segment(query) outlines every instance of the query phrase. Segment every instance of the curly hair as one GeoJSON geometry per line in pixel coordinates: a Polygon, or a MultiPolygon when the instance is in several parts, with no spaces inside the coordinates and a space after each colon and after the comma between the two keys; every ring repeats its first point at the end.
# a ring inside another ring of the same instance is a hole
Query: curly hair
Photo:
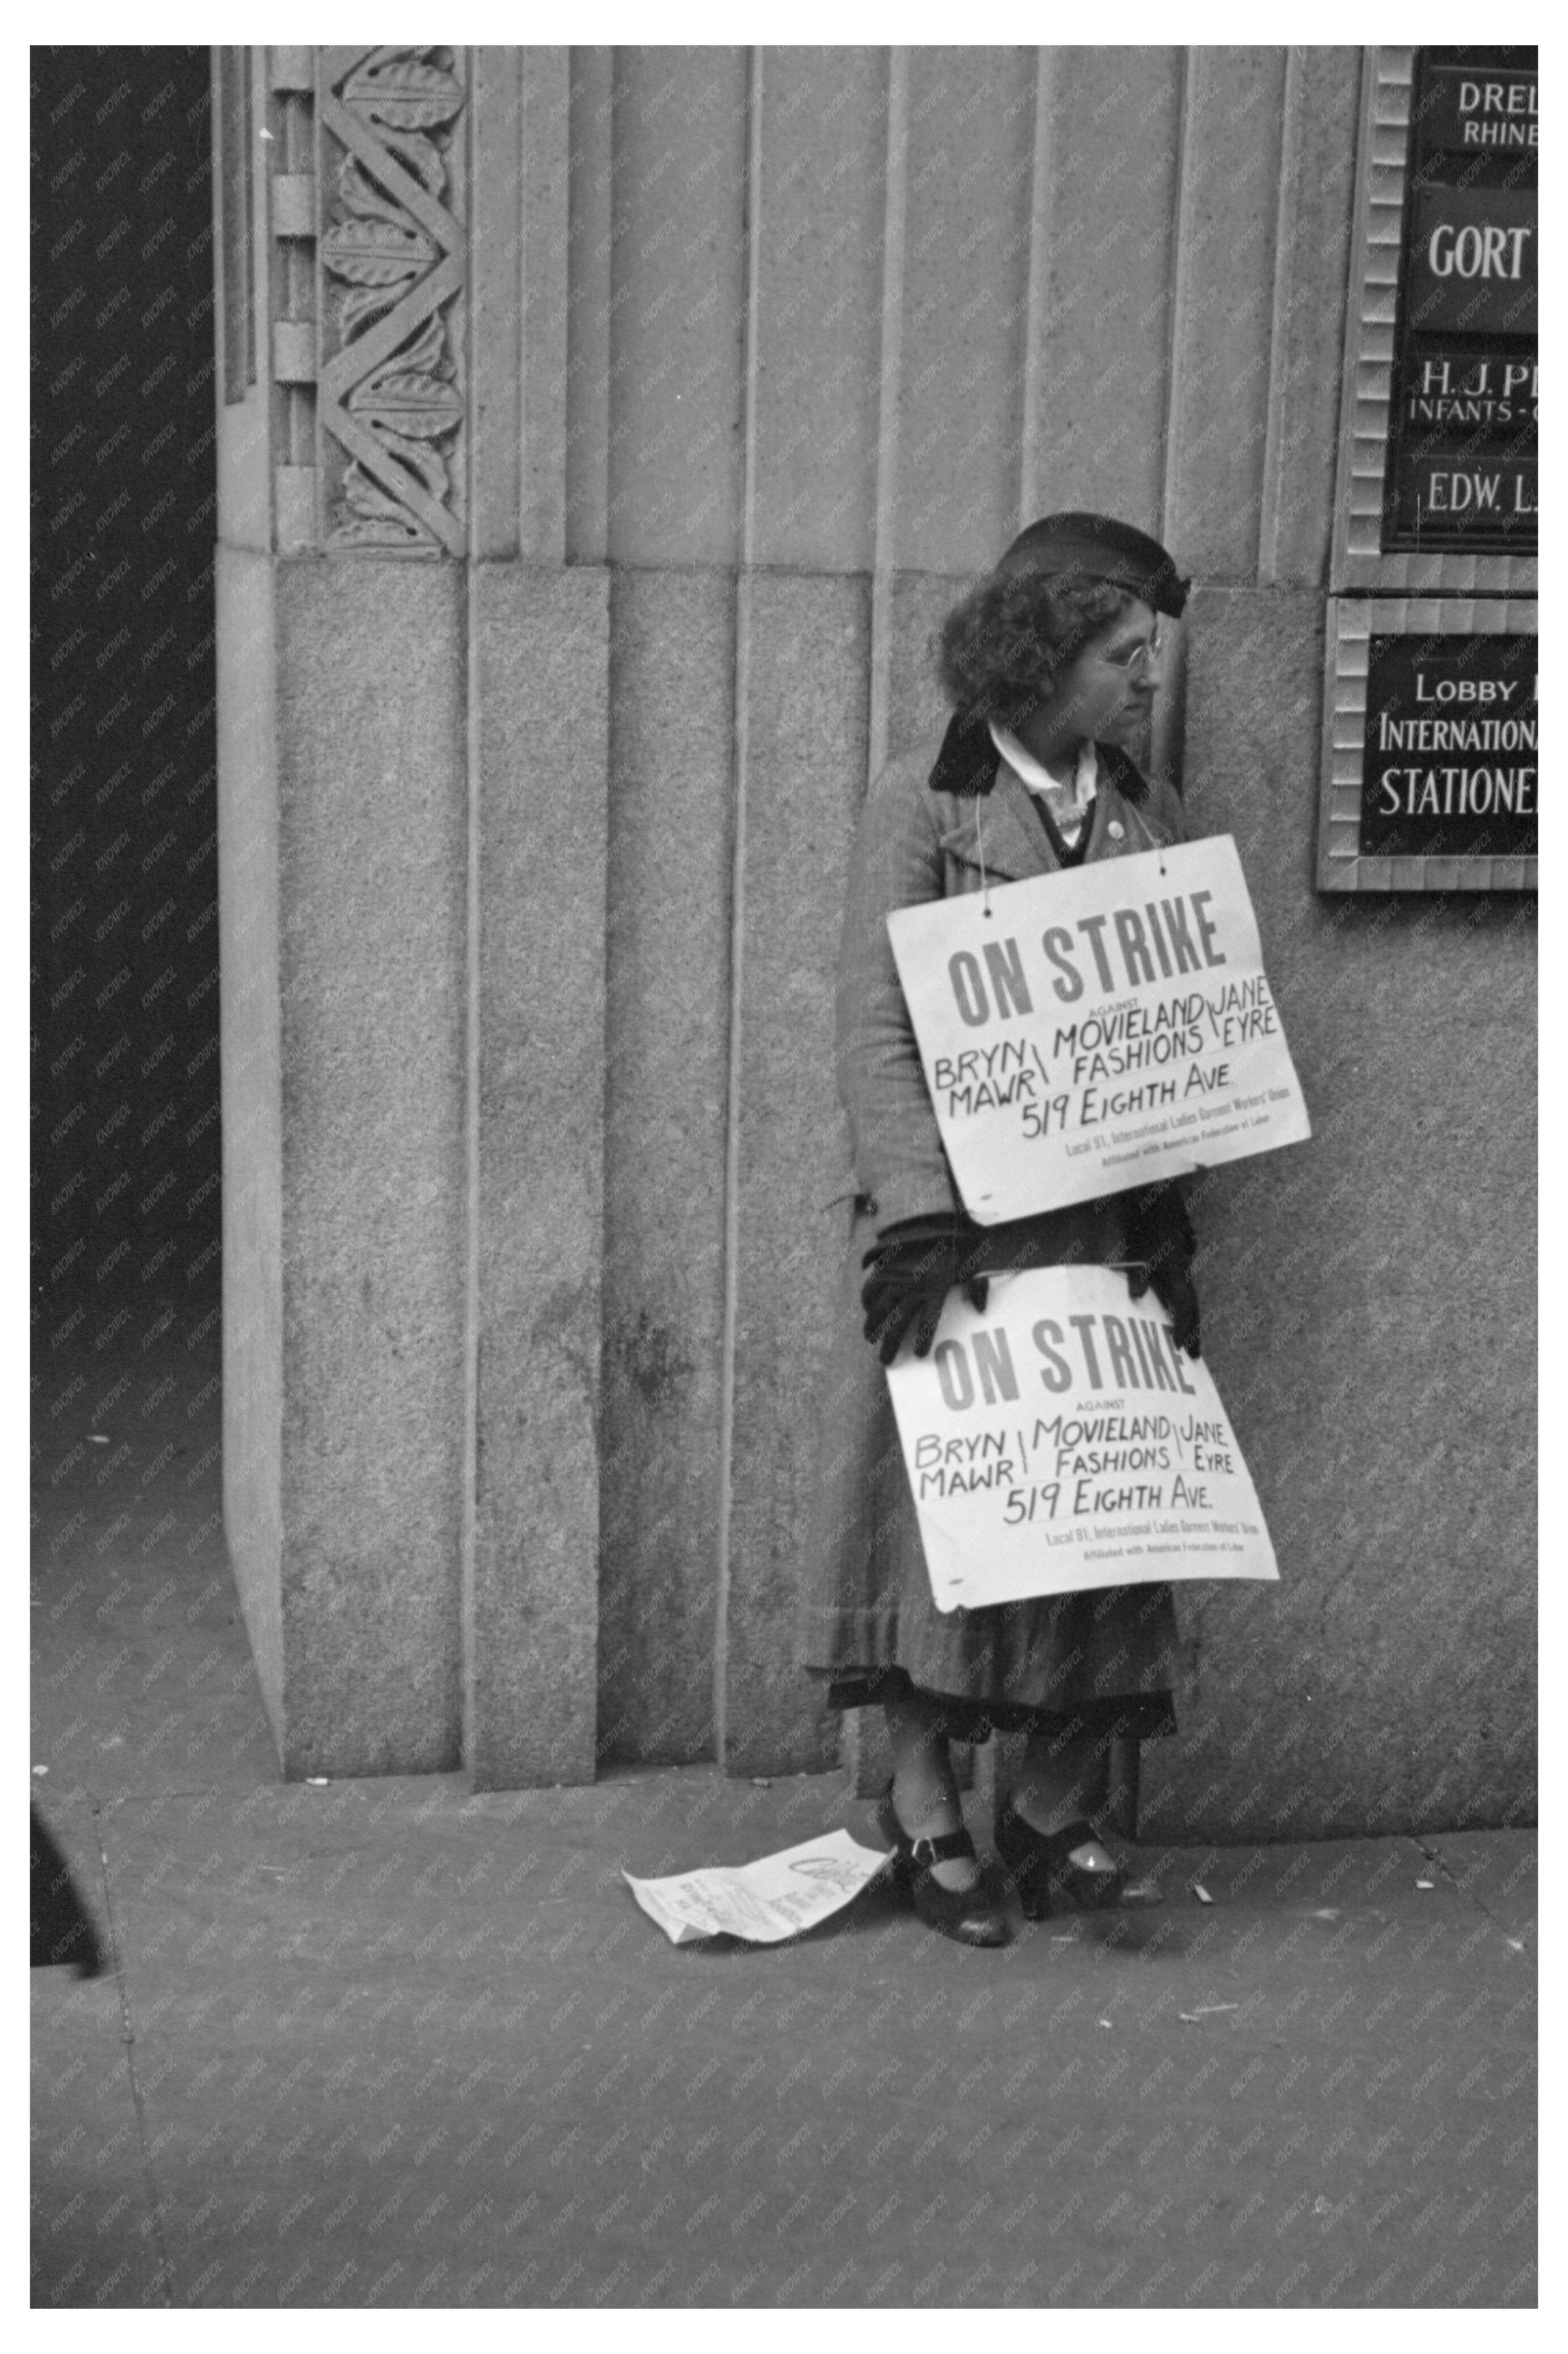
{"type": "Polygon", "coordinates": [[[1003,726],[1012,725],[1054,694],[1059,673],[1096,634],[1137,601],[1131,592],[1104,579],[993,573],[983,579],[951,610],[930,642],[941,686],[957,711],[980,713],[1003,726]]]}

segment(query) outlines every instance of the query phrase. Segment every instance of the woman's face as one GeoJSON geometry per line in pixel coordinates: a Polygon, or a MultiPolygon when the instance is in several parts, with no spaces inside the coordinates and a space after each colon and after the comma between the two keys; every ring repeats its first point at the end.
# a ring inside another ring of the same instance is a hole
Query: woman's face
{"type": "Polygon", "coordinates": [[[1122,743],[1139,738],[1147,726],[1160,673],[1157,650],[1157,615],[1148,604],[1137,599],[1114,620],[1105,625],[1058,674],[1057,692],[1037,715],[1059,740],[1095,740],[1122,743]]]}

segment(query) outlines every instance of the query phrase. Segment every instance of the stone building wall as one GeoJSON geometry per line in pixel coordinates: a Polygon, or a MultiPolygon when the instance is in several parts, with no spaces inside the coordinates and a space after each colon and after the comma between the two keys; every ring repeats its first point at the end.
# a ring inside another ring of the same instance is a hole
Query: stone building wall
{"type": "Polygon", "coordinates": [[[1199,1207],[1206,1343],[1277,1539],[1282,1585],[1184,1593],[1184,1735],[1144,1758],[1143,1819],[1205,1838],[1517,1816],[1532,1790],[1533,900],[1326,901],[1312,885],[1323,657],[1361,69],[1359,50],[1259,49],[260,50],[218,52],[219,685],[228,1536],[287,1773],[470,1767],[481,1786],[589,1778],[597,1762],[719,1756],[733,1773],[821,1766],[839,1736],[790,1663],[790,1619],[813,1467],[813,1394],[851,1180],[831,1087],[831,980],[845,854],[867,774],[941,716],[925,647],[953,595],[1036,513],[1099,506],[1161,535],[1197,583],[1152,751],[1180,773],[1195,827],[1235,834],[1315,1130],[1312,1143],[1214,1176],[1199,1207]]]}

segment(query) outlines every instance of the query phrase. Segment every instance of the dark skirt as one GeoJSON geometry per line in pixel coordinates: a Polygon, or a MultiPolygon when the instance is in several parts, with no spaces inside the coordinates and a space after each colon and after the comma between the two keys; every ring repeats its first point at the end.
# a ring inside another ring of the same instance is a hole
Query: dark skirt
{"type": "Polygon", "coordinates": [[[826,1681],[829,1707],[876,1705],[909,1688],[944,1699],[950,1727],[960,1739],[983,1739],[991,1728],[1059,1734],[1072,1725],[1151,1739],[1176,1729],[1172,1696],[1179,1681],[1178,1633],[1171,1589],[1166,1582],[1076,1591],[945,1614],[936,1609],[884,1370],[863,1331],[861,1257],[875,1237],[875,1221],[863,1211],[856,1215],[843,1268],[833,1341],[821,1387],[816,1487],[798,1623],[797,1656],[804,1670],[826,1681]]]}
{"type": "MultiPolygon", "coordinates": [[[[1097,1745],[1115,1737],[1142,1741],[1173,1734],[1178,1726],[1170,1692],[1113,1696],[1067,1711],[1031,1707],[1025,1703],[969,1700],[956,1694],[926,1691],[914,1684],[906,1669],[895,1667],[880,1670],[857,1670],[830,1677],[822,1700],[829,1710],[848,1711],[919,1694],[941,1705],[947,1735],[966,1744],[982,1744],[993,1733],[1034,1734],[1052,1742],[1089,1736],[1097,1745]]],[[[821,1677],[829,1671],[807,1670],[821,1677]]]]}

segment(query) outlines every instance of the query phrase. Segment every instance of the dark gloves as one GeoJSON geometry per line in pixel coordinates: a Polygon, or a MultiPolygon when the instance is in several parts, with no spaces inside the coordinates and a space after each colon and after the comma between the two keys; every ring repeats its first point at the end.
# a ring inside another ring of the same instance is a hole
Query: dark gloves
{"type": "Polygon", "coordinates": [[[983,1256],[987,1232],[960,1213],[916,1216],[887,1226],[862,1261],[871,1271],[862,1288],[865,1338],[876,1346],[883,1365],[891,1365],[912,1325],[915,1329],[915,1354],[924,1357],[930,1350],[948,1292],[957,1284],[966,1283],[972,1305],[983,1310],[986,1296],[984,1278],[975,1274],[983,1256]]]}
{"type": "Polygon", "coordinates": [[[862,1261],[871,1271],[862,1288],[865,1337],[877,1346],[882,1363],[890,1365],[913,1326],[916,1356],[929,1352],[948,1291],[960,1284],[977,1312],[985,1310],[989,1294],[988,1271],[1000,1273],[1065,1262],[1077,1254],[1065,1247],[1060,1212],[983,1227],[960,1212],[917,1216],[888,1225],[862,1261]]]}
{"type": "Polygon", "coordinates": [[[1129,1292],[1136,1301],[1150,1288],[1170,1316],[1176,1342],[1196,1360],[1200,1354],[1200,1310],[1190,1268],[1196,1250],[1196,1239],[1178,1185],[1168,1181],[1128,1196],[1125,1222],[1129,1292]]]}
{"type": "MultiPolygon", "coordinates": [[[[865,1333],[885,1365],[891,1364],[912,1330],[916,1356],[928,1354],[948,1291],[961,1284],[973,1308],[983,1312],[988,1299],[987,1273],[1080,1262],[1070,1234],[1071,1210],[982,1227],[961,1213],[924,1214],[888,1225],[862,1260],[868,1272],[861,1291],[865,1333]]],[[[1200,1353],[1199,1306],[1190,1270],[1197,1244],[1179,1188],[1169,1182],[1125,1197],[1123,1219],[1129,1292],[1136,1301],[1151,1288],[1171,1319],[1177,1343],[1195,1359],[1200,1353]]]]}

